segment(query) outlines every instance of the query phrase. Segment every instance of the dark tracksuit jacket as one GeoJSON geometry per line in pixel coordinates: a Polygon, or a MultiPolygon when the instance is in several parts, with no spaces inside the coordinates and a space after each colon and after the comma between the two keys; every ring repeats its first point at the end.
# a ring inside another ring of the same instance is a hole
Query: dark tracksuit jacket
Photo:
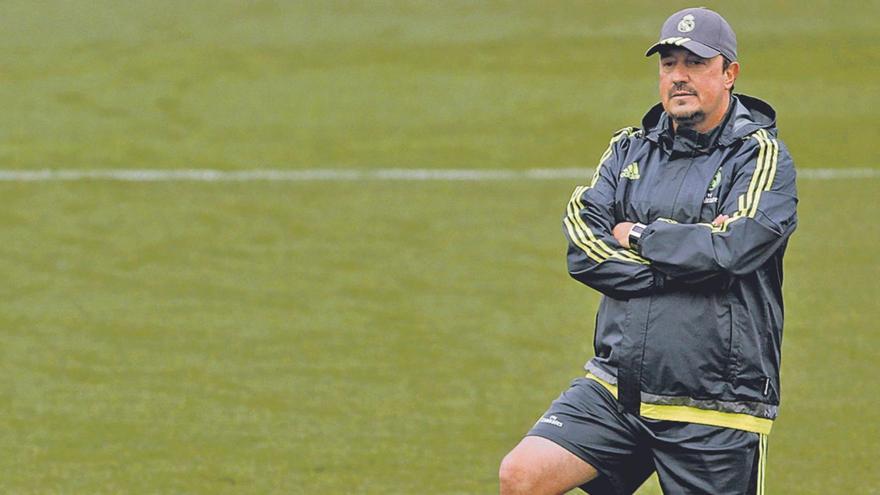
{"type": "Polygon", "coordinates": [[[777,413],[780,396],[779,368],[783,322],[782,261],[787,242],[797,225],[795,169],[786,147],[776,138],[775,111],[763,100],[735,94],[723,123],[707,136],[686,129],[673,134],[670,121],[659,103],[644,116],[642,129],[626,128],[615,134],[589,185],[575,188],[562,223],[569,242],[567,260],[570,276],[604,294],[597,313],[594,346],[595,356],[585,365],[590,377],[602,383],[617,397],[621,409],[655,419],[678,420],[768,433],[777,413]],[[636,251],[623,249],[612,235],[613,226],[624,221],[647,224],[636,251]],[[720,228],[710,224],[721,213],[731,216],[720,228]]]}

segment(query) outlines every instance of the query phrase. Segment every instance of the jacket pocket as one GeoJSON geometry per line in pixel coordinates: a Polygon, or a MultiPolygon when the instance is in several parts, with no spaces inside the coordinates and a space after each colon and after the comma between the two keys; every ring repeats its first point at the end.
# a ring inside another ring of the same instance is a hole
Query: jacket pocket
{"type": "Polygon", "coordinates": [[[726,374],[725,379],[729,382],[733,382],[738,372],[738,354],[739,352],[737,335],[740,322],[737,321],[739,312],[735,308],[737,303],[728,299],[726,306],[727,312],[726,324],[727,338],[727,353],[726,374]]]}
{"type": "Polygon", "coordinates": [[[605,296],[602,300],[596,318],[594,337],[594,355],[603,361],[616,366],[617,358],[615,350],[619,345],[629,324],[631,311],[631,305],[629,300],[617,299],[605,296]]]}
{"type": "MultiPolygon", "coordinates": [[[[763,384],[767,376],[761,361],[766,340],[762,329],[757,328],[755,320],[749,313],[749,309],[743,302],[736,300],[730,300],[732,328],[731,329],[730,380],[736,383],[748,383],[753,384],[752,388],[764,389],[762,385],[758,388],[757,384],[763,384]]],[[[767,310],[761,305],[753,310],[763,312],[767,310]]]]}
{"type": "Polygon", "coordinates": [[[701,397],[721,397],[728,389],[731,358],[731,311],[724,294],[689,292],[682,291],[667,294],[662,301],[651,306],[646,342],[644,350],[642,379],[645,391],[661,395],[701,397]]]}

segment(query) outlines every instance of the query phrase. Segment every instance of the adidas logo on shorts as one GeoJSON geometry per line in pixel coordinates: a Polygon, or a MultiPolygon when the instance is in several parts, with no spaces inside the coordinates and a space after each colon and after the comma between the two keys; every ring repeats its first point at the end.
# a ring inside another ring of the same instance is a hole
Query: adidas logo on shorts
{"type": "Polygon", "coordinates": [[[552,414],[549,418],[545,417],[540,418],[537,422],[538,423],[545,423],[550,424],[557,427],[563,427],[563,423],[560,421],[558,421],[557,416],[553,415],[552,414]]]}

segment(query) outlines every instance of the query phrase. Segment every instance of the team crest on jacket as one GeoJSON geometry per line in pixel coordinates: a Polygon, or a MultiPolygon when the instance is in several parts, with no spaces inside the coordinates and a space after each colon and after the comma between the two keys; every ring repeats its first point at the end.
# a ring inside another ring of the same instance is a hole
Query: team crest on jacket
{"type": "Polygon", "coordinates": [[[691,32],[695,27],[695,20],[693,15],[689,14],[683,17],[677,26],[678,31],[684,33],[691,32]]]}
{"type": "Polygon", "coordinates": [[[638,164],[637,162],[633,162],[624,168],[620,175],[621,178],[626,178],[630,180],[636,180],[640,178],[638,164]]]}
{"type": "Polygon", "coordinates": [[[709,204],[716,203],[718,200],[717,190],[721,180],[722,169],[719,167],[709,185],[706,196],[703,202],[705,204],[709,204]]]}

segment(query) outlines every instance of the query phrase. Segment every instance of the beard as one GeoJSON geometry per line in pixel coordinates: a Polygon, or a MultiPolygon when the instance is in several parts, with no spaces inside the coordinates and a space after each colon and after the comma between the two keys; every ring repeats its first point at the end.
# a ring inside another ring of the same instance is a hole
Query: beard
{"type": "Polygon", "coordinates": [[[691,128],[704,121],[706,116],[702,110],[697,110],[697,111],[677,113],[673,111],[669,113],[674,122],[680,127],[691,128]]]}

